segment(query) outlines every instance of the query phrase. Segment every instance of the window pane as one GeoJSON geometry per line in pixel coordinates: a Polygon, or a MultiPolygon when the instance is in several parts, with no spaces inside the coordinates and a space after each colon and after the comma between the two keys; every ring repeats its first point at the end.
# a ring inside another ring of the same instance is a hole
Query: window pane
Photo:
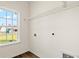
{"type": "Polygon", "coordinates": [[[6,10],[2,9],[0,9],[0,17],[5,18],[6,18],[6,10]]]}
{"type": "Polygon", "coordinates": [[[13,13],[13,19],[16,19],[17,21],[17,13],[13,13]]]}
{"type": "Polygon", "coordinates": [[[6,40],[6,33],[3,33],[2,36],[2,40],[6,40]]]}
{"type": "Polygon", "coordinates": [[[17,26],[17,20],[14,19],[13,22],[13,26],[17,26]]]}
{"type": "Polygon", "coordinates": [[[0,18],[0,26],[6,26],[6,19],[4,18],[0,18]]]}
{"type": "Polygon", "coordinates": [[[13,33],[13,29],[11,27],[7,27],[6,32],[8,34],[12,34],[13,33]]]}
{"type": "Polygon", "coordinates": [[[0,26],[2,26],[2,18],[0,18],[0,26]]]}
{"type": "Polygon", "coordinates": [[[17,31],[18,33],[17,27],[13,27],[13,40],[16,40],[17,38],[17,31]]]}
{"type": "Polygon", "coordinates": [[[2,25],[5,26],[6,26],[6,19],[4,18],[2,18],[2,25]]]}
{"type": "Polygon", "coordinates": [[[6,27],[0,27],[0,33],[6,33],[6,27]]]}
{"type": "Polygon", "coordinates": [[[14,13],[13,16],[13,26],[17,26],[17,20],[18,18],[16,13],[14,13]]]}
{"type": "Polygon", "coordinates": [[[0,33],[0,41],[5,40],[6,40],[6,33],[0,33]]]}
{"type": "Polygon", "coordinates": [[[0,27],[0,40],[6,40],[6,27],[0,27]]]}
{"type": "Polygon", "coordinates": [[[6,34],[7,32],[7,40],[12,40],[12,35],[13,31],[12,27],[7,27],[6,34]]]}
{"type": "Polygon", "coordinates": [[[13,33],[17,33],[18,31],[17,27],[13,27],[13,33]]]}
{"type": "Polygon", "coordinates": [[[11,11],[7,11],[7,19],[12,19],[12,12],[11,11]]]}
{"type": "Polygon", "coordinates": [[[0,33],[0,40],[2,40],[2,36],[3,36],[1,32],[0,33]]]}
{"type": "Polygon", "coordinates": [[[17,38],[17,34],[13,33],[13,37],[12,40],[16,40],[17,38]]]}
{"type": "Polygon", "coordinates": [[[7,19],[7,26],[12,26],[12,19],[7,19]]]}
{"type": "Polygon", "coordinates": [[[12,40],[12,34],[7,34],[7,40],[12,40]]]}

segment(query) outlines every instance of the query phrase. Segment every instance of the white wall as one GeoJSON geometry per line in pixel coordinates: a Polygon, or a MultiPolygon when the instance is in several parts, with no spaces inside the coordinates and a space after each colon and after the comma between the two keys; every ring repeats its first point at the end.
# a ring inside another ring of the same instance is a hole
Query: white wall
{"type": "Polygon", "coordinates": [[[20,54],[25,52],[29,50],[28,45],[28,7],[29,9],[28,4],[27,2],[0,2],[0,7],[9,8],[17,11],[20,12],[21,16],[21,24],[20,28],[21,32],[20,30],[21,34],[20,35],[21,42],[16,44],[9,45],[0,47],[0,57],[5,57],[3,58],[8,57],[13,57],[20,54]],[[25,18],[25,22],[24,20],[25,18]]]}
{"type": "Polygon", "coordinates": [[[38,3],[38,1],[32,2],[34,1],[30,2],[30,6],[31,12],[30,10],[31,13],[30,14],[31,18],[32,16],[36,16],[49,10],[53,9],[62,5],[63,5],[62,2],[50,1],[45,1],[47,2],[43,1],[39,1],[38,3]]]}
{"type": "MultiPolygon", "coordinates": [[[[72,9],[65,10],[61,12],[59,12],[55,14],[51,13],[51,15],[46,16],[33,19],[30,20],[30,51],[31,51],[40,57],[62,57],[62,55],[61,55],[63,52],[74,56],[79,57],[79,46],[78,48],[79,42],[79,35],[78,37],[79,33],[78,35],[79,31],[79,22],[78,24],[79,20],[78,21],[79,17],[79,7],[74,7],[76,8],[70,8],[72,9]],[[34,35],[32,34],[37,33],[37,37],[32,36],[34,35]],[[53,31],[55,34],[54,36],[50,35],[52,34],[53,31]]],[[[51,5],[52,6],[55,5],[55,7],[61,6],[64,4],[60,4],[63,2],[56,2],[54,5],[54,2],[34,2],[32,3],[31,4],[31,8],[32,6],[31,11],[31,16],[36,15],[38,15],[42,13],[47,11],[48,9],[52,9],[51,5]],[[44,8],[45,7],[47,8],[44,8]]],[[[70,2],[69,1],[70,5],[68,4],[69,6],[71,5],[76,5],[77,4],[73,4],[73,2],[70,3],[70,2]]]]}

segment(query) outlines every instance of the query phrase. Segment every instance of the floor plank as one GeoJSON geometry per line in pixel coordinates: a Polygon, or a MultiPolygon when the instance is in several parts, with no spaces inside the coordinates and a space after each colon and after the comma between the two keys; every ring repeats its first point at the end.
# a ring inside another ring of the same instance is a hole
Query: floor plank
{"type": "Polygon", "coordinates": [[[29,51],[27,52],[26,52],[20,55],[13,57],[14,58],[40,58],[31,52],[29,51]]]}

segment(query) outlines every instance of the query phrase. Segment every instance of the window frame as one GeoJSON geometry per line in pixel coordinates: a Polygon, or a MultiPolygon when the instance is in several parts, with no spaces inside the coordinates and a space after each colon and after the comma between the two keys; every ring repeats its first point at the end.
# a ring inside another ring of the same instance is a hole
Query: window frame
{"type": "Polygon", "coordinates": [[[0,7],[0,9],[9,10],[7,11],[15,12],[19,15],[16,17],[18,17],[17,21],[18,19],[17,24],[17,28],[18,30],[17,37],[16,41],[6,43],[2,44],[0,44],[0,46],[3,46],[16,44],[21,42],[20,37],[20,18],[21,20],[20,16],[20,12],[19,12],[15,10],[10,8],[0,7]]]}

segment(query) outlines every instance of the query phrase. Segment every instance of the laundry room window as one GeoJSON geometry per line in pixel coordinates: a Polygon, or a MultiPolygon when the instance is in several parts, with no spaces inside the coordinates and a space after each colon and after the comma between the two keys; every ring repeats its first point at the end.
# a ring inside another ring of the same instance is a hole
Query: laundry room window
{"type": "Polygon", "coordinates": [[[9,44],[19,42],[19,32],[18,34],[19,30],[19,24],[20,24],[19,20],[20,22],[19,13],[9,9],[0,8],[0,45],[2,45],[0,46],[9,44]]]}

